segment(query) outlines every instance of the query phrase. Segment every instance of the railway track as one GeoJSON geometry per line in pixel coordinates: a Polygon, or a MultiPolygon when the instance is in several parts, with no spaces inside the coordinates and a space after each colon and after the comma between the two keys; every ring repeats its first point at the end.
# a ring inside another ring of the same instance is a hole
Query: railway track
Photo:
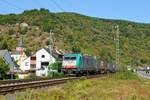
{"type": "Polygon", "coordinates": [[[0,82],[0,86],[3,85],[15,84],[27,82],[39,81],[48,80],[52,79],[50,80],[55,79],[59,79],[57,78],[38,78],[36,79],[27,79],[13,80],[1,80],[0,82]]]}
{"type": "MultiPolygon", "coordinates": [[[[82,77],[65,77],[67,78],[53,79],[41,80],[35,81],[21,82],[12,84],[8,84],[4,85],[5,84],[0,85],[0,95],[4,95],[10,93],[12,93],[16,91],[23,90],[30,88],[38,88],[48,86],[56,85],[64,83],[68,81],[79,79],[82,77]]],[[[94,75],[92,76],[88,76],[86,77],[87,79],[96,78],[104,76],[105,75],[94,75]]]]}
{"type": "Polygon", "coordinates": [[[39,79],[27,79],[13,80],[2,80],[0,81],[0,85],[13,84],[27,82],[35,81],[44,80],[49,80],[51,78],[43,78],[39,79]]]}

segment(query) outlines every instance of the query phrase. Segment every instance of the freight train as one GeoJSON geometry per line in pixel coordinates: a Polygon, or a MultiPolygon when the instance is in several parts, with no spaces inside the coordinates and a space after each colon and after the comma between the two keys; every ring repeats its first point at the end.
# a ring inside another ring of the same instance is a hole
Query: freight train
{"type": "Polygon", "coordinates": [[[116,72],[116,68],[118,68],[113,64],[105,62],[107,61],[103,61],[99,59],[98,59],[94,56],[85,56],[81,54],[64,54],[63,59],[61,71],[65,74],[72,75],[78,75],[76,76],[85,75],[94,74],[101,73],[116,72]]]}

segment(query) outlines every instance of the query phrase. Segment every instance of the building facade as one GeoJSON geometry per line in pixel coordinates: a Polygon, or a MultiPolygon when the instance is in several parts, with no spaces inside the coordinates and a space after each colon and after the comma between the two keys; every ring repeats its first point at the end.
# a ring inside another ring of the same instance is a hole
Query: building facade
{"type": "Polygon", "coordinates": [[[47,76],[48,74],[48,66],[53,63],[56,62],[55,56],[54,58],[47,49],[43,48],[39,50],[36,52],[36,75],[39,76],[47,76]]]}
{"type": "Polygon", "coordinates": [[[42,48],[35,53],[35,54],[30,56],[23,61],[20,68],[23,72],[27,72],[25,71],[31,72],[36,74],[36,76],[46,76],[44,77],[48,76],[49,68],[47,67],[51,64],[57,62],[55,61],[59,61],[61,60],[63,55],[61,53],[55,52],[54,51],[50,53],[49,49],[47,48],[42,48]]]}
{"type": "Polygon", "coordinates": [[[31,70],[30,69],[30,61],[31,57],[27,57],[29,58],[24,59],[24,61],[22,61],[20,68],[23,72],[31,70]]]}

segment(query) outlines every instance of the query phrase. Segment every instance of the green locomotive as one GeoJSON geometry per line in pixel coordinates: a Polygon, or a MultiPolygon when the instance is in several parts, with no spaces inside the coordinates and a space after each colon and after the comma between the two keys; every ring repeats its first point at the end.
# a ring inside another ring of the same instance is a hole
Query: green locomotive
{"type": "Polygon", "coordinates": [[[75,74],[77,75],[90,74],[98,73],[99,69],[99,67],[97,65],[97,61],[96,57],[88,56],[84,56],[80,54],[64,54],[62,65],[62,72],[65,74],[75,74]]]}

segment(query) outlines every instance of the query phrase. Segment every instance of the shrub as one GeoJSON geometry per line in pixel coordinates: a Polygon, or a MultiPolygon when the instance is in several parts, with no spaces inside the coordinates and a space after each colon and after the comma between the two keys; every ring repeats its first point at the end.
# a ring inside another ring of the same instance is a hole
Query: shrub
{"type": "Polygon", "coordinates": [[[53,78],[59,78],[64,76],[64,74],[62,73],[57,72],[53,71],[49,72],[49,73],[48,77],[53,78]]]}
{"type": "Polygon", "coordinates": [[[6,62],[2,59],[0,59],[0,79],[6,79],[7,77],[7,73],[9,70],[9,65],[5,63],[6,62]]]}
{"type": "Polygon", "coordinates": [[[34,80],[38,79],[41,79],[43,77],[35,76],[37,75],[30,73],[32,74],[28,74],[30,75],[24,78],[27,79],[36,79],[34,80]]]}
{"type": "Polygon", "coordinates": [[[139,79],[139,78],[136,73],[135,73],[131,71],[127,71],[123,72],[120,72],[114,75],[117,76],[115,78],[123,80],[128,80],[139,79]]]}

